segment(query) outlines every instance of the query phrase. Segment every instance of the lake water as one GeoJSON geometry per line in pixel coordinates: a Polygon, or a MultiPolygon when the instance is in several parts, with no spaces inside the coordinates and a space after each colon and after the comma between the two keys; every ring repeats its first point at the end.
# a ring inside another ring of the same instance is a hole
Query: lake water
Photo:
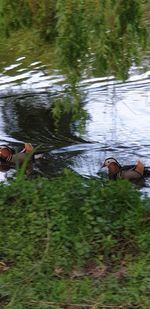
{"type": "MultiPolygon", "coordinates": [[[[6,143],[21,150],[24,142],[31,142],[41,150],[45,152],[44,158],[35,164],[35,169],[37,173],[50,177],[61,173],[64,167],[69,167],[82,175],[89,176],[97,176],[98,171],[105,175],[107,171],[101,171],[101,166],[106,157],[114,157],[122,164],[134,164],[137,159],[142,160],[145,165],[150,167],[150,72],[149,53],[140,68],[133,65],[130,70],[128,80],[125,82],[115,80],[113,76],[98,78],[82,79],[78,86],[79,91],[83,94],[82,99],[82,110],[86,115],[85,126],[85,130],[80,131],[79,121],[77,119],[72,123],[65,115],[56,130],[50,109],[54,100],[63,98],[66,94],[67,81],[60,71],[50,65],[46,65],[41,62],[34,59],[26,66],[26,57],[23,55],[15,60],[12,64],[5,63],[0,73],[0,143],[6,143]],[[147,67],[146,71],[142,68],[147,67]]],[[[12,175],[14,171],[10,170],[5,172],[0,172],[0,177],[1,181],[12,175]]],[[[146,179],[146,185],[141,190],[150,196],[150,179],[146,179]]]]}

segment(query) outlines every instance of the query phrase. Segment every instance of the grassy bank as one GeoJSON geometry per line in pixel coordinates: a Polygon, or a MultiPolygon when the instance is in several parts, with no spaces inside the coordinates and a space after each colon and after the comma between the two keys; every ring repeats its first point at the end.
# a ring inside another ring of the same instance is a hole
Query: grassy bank
{"type": "Polygon", "coordinates": [[[138,192],[126,181],[107,183],[93,179],[84,179],[79,176],[67,172],[64,176],[56,178],[52,180],[38,179],[31,181],[18,179],[7,186],[0,184],[0,268],[1,273],[0,280],[0,293],[1,307],[14,309],[31,308],[99,308],[96,304],[117,306],[121,305],[125,308],[135,308],[135,304],[139,308],[149,308],[150,294],[150,267],[149,263],[150,257],[149,249],[150,245],[150,213],[149,200],[142,200],[138,192]],[[70,304],[81,304],[74,307],[70,304]]]}

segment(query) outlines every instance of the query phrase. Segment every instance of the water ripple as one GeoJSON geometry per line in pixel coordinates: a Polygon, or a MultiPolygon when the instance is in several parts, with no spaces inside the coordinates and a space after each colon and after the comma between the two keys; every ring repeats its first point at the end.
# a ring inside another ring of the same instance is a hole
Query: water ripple
{"type": "MultiPolygon", "coordinates": [[[[106,157],[114,156],[121,164],[134,164],[139,157],[146,166],[150,166],[150,74],[148,57],[143,65],[148,67],[145,73],[142,66],[138,67],[134,65],[131,67],[128,80],[124,82],[116,80],[113,76],[96,78],[83,78],[78,85],[79,89],[85,93],[85,99],[82,105],[89,116],[86,122],[84,134],[80,135],[75,126],[71,129],[73,133],[70,139],[70,123],[66,126],[66,118],[63,122],[59,132],[55,132],[53,121],[49,114],[48,107],[53,96],[59,94],[63,97],[67,86],[65,77],[57,70],[49,64],[47,66],[40,61],[33,60],[27,65],[25,65],[26,58],[23,56],[16,59],[15,63],[6,66],[0,75],[0,88],[1,92],[0,101],[0,143],[11,143],[18,146],[26,141],[32,142],[35,146],[40,144],[47,149],[47,156],[41,167],[45,173],[49,174],[53,164],[57,172],[66,165],[83,175],[96,175],[101,170],[101,166],[106,157]],[[90,143],[78,142],[77,137],[77,132],[80,138],[90,143]]],[[[147,179],[146,186],[143,190],[150,193],[150,181],[147,179]]]]}

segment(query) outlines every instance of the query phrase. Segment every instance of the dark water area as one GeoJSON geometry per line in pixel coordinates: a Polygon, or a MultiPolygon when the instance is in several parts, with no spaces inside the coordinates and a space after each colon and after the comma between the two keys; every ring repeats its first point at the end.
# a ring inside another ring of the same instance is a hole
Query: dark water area
{"type": "MultiPolygon", "coordinates": [[[[124,82],[115,80],[113,76],[98,78],[89,78],[83,77],[77,86],[81,96],[81,111],[76,119],[73,120],[71,113],[61,113],[59,124],[56,128],[56,122],[52,114],[52,106],[58,99],[58,102],[63,101],[66,95],[67,81],[65,77],[57,69],[53,68],[51,63],[46,65],[39,61],[32,60],[27,66],[25,56],[19,57],[10,65],[4,64],[0,74],[0,143],[6,143],[20,150],[25,142],[29,142],[40,151],[44,151],[44,157],[35,163],[35,169],[37,173],[46,177],[51,177],[62,172],[65,167],[69,167],[78,173],[85,176],[97,176],[102,174],[107,177],[106,171],[101,171],[101,166],[106,157],[114,157],[122,164],[134,164],[137,159],[142,160],[145,165],[150,167],[150,72],[149,53],[145,58],[141,67],[137,67],[133,64],[130,70],[128,80],[124,82]],[[81,128],[80,123],[82,122],[83,114],[86,116],[84,120],[85,126],[81,128]]],[[[0,171],[0,177],[1,181],[12,175],[14,170],[5,171],[0,171]]],[[[150,196],[150,179],[146,179],[146,184],[141,190],[150,196]]]]}

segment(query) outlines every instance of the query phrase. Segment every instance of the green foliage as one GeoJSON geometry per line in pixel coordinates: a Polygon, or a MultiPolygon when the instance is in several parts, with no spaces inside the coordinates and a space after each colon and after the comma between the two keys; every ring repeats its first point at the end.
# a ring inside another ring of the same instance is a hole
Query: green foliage
{"type": "Polygon", "coordinates": [[[78,69],[80,66],[80,61],[84,62],[85,57],[85,53],[87,52],[88,47],[87,43],[88,37],[88,28],[86,28],[84,17],[84,13],[85,1],[61,0],[57,0],[57,19],[58,17],[57,28],[58,33],[57,42],[58,52],[61,56],[61,61],[63,64],[63,66],[67,66],[78,69]]]}
{"type": "Polygon", "coordinates": [[[53,98],[50,112],[52,113],[53,119],[54,119],[56,128],[64,127],[64,123],[69,125],[69,124],[73,123],[81,134],[84,132],[85,124],[86,121],[88,117],[88,115],[86,111],[82,106],[83,98],[83,93],[79,92],[79,89],[74,85],[74,81],[72,81],[72,86],[70,86],[66,87],[65,93],[63,99],[61,95],[61,97],[53,98]]]}
{"type": "Polygon", "coordinates": [[[40,2],[32,0],[17,0],[13,1],[5,0],[1,0],[0,13],[1,18],[0,21],[0,28],[3,33],[8,36],[14,31],[20,29],[30,28],[32,25],[32,28],[37,30],[40,36],[46,38],[44,39],[52,42],[56,34],[55,27],[56,29],[56,11],[55,13],[56,2],[53,0],[48,0],[50,1],[44,0],[40,1],[40,2]]]}
{"type": "Polygon", "coordinates": [[[129,183],[124,181],[118,182],[103,183],[99,180],[93,179],[85,179],[66,170],[63,176],[50,180],[40,178],[30,181],[18,178],[7,186],[0,183],[0,210],[1,214],[0,235],[0,244],[1,260],[10,265],[10,269],[1,275],[1,294],[10,300],[8,308],[22,308],[20,304],[26,304],[32,300],[48,300],[57,302],[68,301],[76,302],[81,301],[88,297],[95,300],[95,296],[99,302],[107,302],[120,303],[122,300],[128,302],[122,292],[122,285],[115,274],[122,260],[126,261],[128,269],[128,275],[123,284],[128,293],[129,300],[136,303],[144,302],[148,294],[148,288],[146,284],[149,274],[148,264],[150,231],[149,224],[150,213],[149,200],[141,200],[140,195],[129,183]],[[103,280],[103,285],[89,277],[75,281],[68,276],[73,269],[79,270],[85,268],[88,263],[94,263],[101,268],[105,264],[111,271],[103,280]],[[140,288],[139,281],[142,275],[143,281],[142,289],[143,293],[143,301],[140,297],[140,288]],[[118,298],[113,297],[117,294],[118,298]],[[133,290],[133,281],[135,285],[133,290]]]}
{"type": "Polygon", "coordinates": [[[31,12],[28,4],[28,0],[22,0],[20,1],[16,0],[12,1],[6,0],[1,0],[0,3],[0,30],[7,36],[9,36],[12,31],[15,31],[21,28],[31,26],[31,12]]]}
{"type": "Polygon", "coordinates": [[[35,27],[39,33],[41,38],[43,38],[51,43],[53,42],[57,34],[56,29],[56,20],[57,22],[56,13],[56,1],[54,0],[46,0],[40,1],[28,0],[29,4],[32,14],[32,21],[33,27],[35,27]]]}
{"type": "Polygon", "coordinates": [[[7,0],[1,0],[0,11],[0,31],[7,36],[19,29],[32,28],[39,36],[41,41],[45,40],[50,43],[56,44],[57,54],[58,59],[64,71],[68,73],[72,71],[79,76],[85,71],[90,74],[104,75],[113,74],[119,78],[123,79],[127,78],[129,68],[133,62],[139,63],[142,53],[146,46],[146,42],[149,25],[147,22],[146,2],[135,0],[107,0],[103,1],[95,0],[44,0],[40,1],[28,0],[23,1],[17,0],[13,1],[7,0]]]}
{"type": "Polygon", "coordinates": [[[143,4],[137,0],[131,1],[114,0],[98,1],[97,0],[91,1],[90,0],[82,1],[67,0],[65,1],[59,0],[57,8],[58,14],[58,24],[57,22],[58,35],[57,44],[62,63],[71,67],[76,67],[77,71],[85,64],[88,69],[93,69],[94,74],[102,75],[113,74],[122,79],[126,79],[127,77],[128,71],[133,61],[138,62],[140,58],[140,50],[145,47],[146,41],[146,32],[142,17],[143,15],[143,4]]]}

